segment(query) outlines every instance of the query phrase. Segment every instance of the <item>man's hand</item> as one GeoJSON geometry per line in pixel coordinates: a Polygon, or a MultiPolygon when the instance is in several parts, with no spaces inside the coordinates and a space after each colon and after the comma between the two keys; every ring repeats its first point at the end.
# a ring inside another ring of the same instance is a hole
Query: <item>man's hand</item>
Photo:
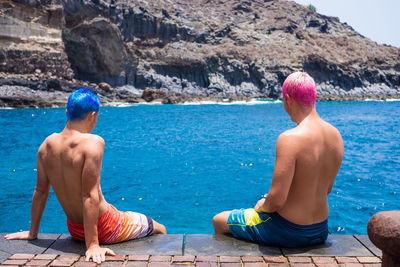
{"type": "Polygon", "coordinates": [[[92,246],[88,248],[85,254],[86,258],[85,257],[85,261],[89,261],[92,257],[94,263],[100,264],[105,261],[105,255],[109,255],[113,256],[117,255],[110,249],[106,248],[101,248],[100,246],[96,245],[92,245],[92,246]]]}
{"type": "Polygon", "coordinates": [[[265,202],[265,198],[261,198],[263,199],[260,199],[257,203],[254,208],[256,212],[260,212],[261,213],[266,211],[263,211],[263,206],[265,202]]]}
{"type": "Polygon", "coordinates": [[[21,240],[32,240],[37,238],[37,235],[34,235],[29,232],[31,231],[25,231],[23,232],[18,232],[5,235],[5,239],[10,240],[20,239],[21,240]]]}

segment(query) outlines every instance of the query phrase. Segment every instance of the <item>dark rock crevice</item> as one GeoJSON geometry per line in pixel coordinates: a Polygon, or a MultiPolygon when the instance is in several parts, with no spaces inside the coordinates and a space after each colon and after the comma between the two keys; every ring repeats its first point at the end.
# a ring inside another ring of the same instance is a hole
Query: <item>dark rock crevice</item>
{"type": "Polygon", "coordinates": [[[65,45],[65,49],[72,67],[76,74],[76,78],[80,80],[86,80],[97,83],[104,81],[114,85],[124,85],[134,71],[132,70],[135,66],[133,65],[134,61],[130,59],[127,53],[118,28],[107,20],[102,18],[96,18],[92,20],[78,25],[71,29],[64,29],[63,34],[63,40],[65,45]]]}

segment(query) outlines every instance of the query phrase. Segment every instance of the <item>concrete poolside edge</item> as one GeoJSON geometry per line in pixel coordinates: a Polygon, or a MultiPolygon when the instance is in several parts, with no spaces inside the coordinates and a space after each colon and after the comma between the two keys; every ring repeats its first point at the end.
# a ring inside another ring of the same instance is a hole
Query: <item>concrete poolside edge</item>
{"type": "MultiPolygon", "coordinates": [[[[235,259],[236,263],[244,264],[246,260],[252,259],[261,264],[267,264],[265,258],[278,259],[284,259],[284,264],[304,258],[305,263],[317,264],[315,259],[322,257],[332,259],[335,264],[341,264],[338,260],[349,259],[355,263],[364,264],[359,260],[368,261],[372,264],[379,264],[381,259],[381,251],[372,244],[366,235],[330,235],[326,243],[322,245],[293,249],[264,246],[235,239],[229,236],[223,235],[199,234],[170,234],[166,235],[158,235],[107,246],[115,251],[119,256],[119,260],[124,259],[125,265],[129,262],[129,257],[135,259],[134,255],[146,255],[154,260],[159,257],[167,262],[173,263],[172,256],[188,260],[187,265],[191,262],[195,264],[194,259],[210,258],[217,259],[217,266],[227,260],[235,259]]],[[[84,255],[85,249],[84,243],[73,240],[69,235],[61,234],[40,234],[37,240],[30,241],[20,240],[4,240],[4,234],[0,234],[0,263],[8,265],[12,264],[14,255],[29,255],[29,259],[23,264],[35,265],[35,261],[31,262],[35,257],[47,259],[49,265],[51,257],[54,261],[60,255],[69,255],[75,257],[75,262],[84,255]]]]}

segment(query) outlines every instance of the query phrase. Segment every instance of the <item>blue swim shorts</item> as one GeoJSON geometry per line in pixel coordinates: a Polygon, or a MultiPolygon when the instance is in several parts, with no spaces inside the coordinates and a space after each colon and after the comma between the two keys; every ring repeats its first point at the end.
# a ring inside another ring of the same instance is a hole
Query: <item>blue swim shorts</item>
{"type": "Polygon", "coordinates": [[[261,244],[285,247],[298,247],[317,244],[324,243],[328,235],[328,224],[327,220],[323,221],[323,222],[310,225],[298,225],[288,221],[282,217],[277,213],[259,213],[252,209],[241,209],[237,210],[233,210],[228,217],[228,226],[234,237],[261,244]]]}

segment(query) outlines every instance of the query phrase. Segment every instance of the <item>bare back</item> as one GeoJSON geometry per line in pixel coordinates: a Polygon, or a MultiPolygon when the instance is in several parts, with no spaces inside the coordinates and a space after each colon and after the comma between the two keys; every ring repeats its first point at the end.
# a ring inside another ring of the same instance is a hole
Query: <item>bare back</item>
{"type": "MultiPolygon", "coordinates": [[[[85,163],[91,152],[95,151],[100,158],[100,164],[99,168],[101,169],[101,160],[104,150],[104,140],[100,137],[95,135],[82,133],[64,129],[64,132],[52,134],[44,141],[39,150],[39,155],[38,159],[41,163],[48,179],[67,217],[72,221],[78,223],[83,223],[82,179],[82,174],[85,163]]],[[[99,194],[99,216],[104,213],[107,207],[106,202],[103,196],[99,184],[98,188],[99,194]]]]}
{"type": "Polygon", "coordinates": [[[302,225],[308,225],[321,222],[328,218],[329,211],[327,197],[331,190],[336,176],[339,170],[343,156],[343,141],[337,129],[317,116],[307,118],[303,121],[295,128],[284,133],[286,139],[290,138],[292,153],[295,161],[294,173],[285,204],[278,212],[281,216],[294,223],[302,225]]]}

